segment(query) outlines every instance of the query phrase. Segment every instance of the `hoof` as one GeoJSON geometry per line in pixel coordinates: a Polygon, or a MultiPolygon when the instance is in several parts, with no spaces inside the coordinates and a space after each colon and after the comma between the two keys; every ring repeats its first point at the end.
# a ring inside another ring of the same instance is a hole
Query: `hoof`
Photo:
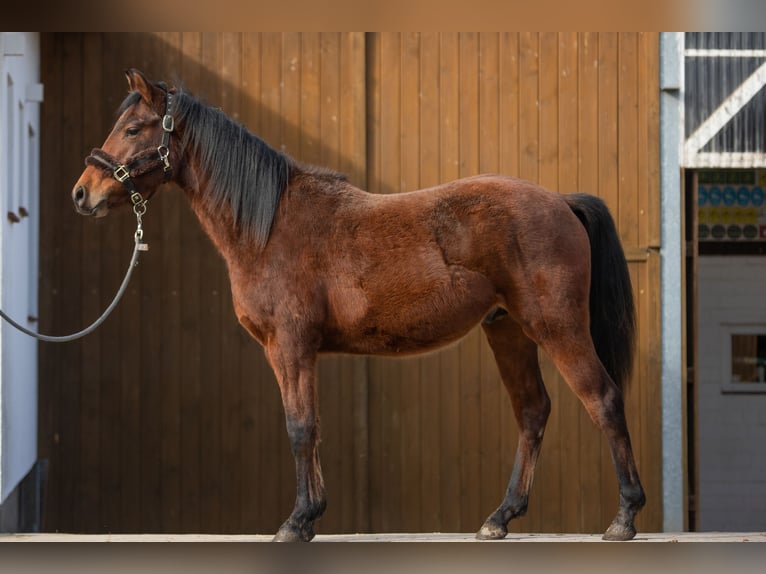
{"type": "Polygon", "coordinates": [[[480,540],[499,540],[505,538],[508,533],[507,527],[504,525],[498,524],[490,520],[487,520],[476,535],[476,538],[480,540]]]}
{"type": "Polygon", "coordinates": [[[311,525],[307,524],[300,528],[289,520],[288,519],[280,528],[272,540],[274,542],[309,542],[314,538],[315,534],[311,525]]]}
{"type": "Polygon", "coordinates": [[[636,534],[636,529],[631,525],[625,525],[617,522],[613,522],[602,537],[605,541],[625,541],[632,540],[636,534]]]}

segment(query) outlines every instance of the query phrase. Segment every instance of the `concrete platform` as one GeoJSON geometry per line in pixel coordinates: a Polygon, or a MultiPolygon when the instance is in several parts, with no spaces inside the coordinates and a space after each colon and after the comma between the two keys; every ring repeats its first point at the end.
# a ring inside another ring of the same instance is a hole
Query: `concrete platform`
{"type": "MultiPolygon", "coordinates": [[[[40,534],[0,534],[0,542],[71,542],[75,543],[98,542],[148,543],[167,542],[190,543],[257,543],[270,542],[273,535],[214,535],[192,534],[107,534],[91,535],[56,533],[42,533],[40,534]]],[[[420,542],[437,543],[480,543],[495,544],[499,542],[484,542],[476,540],[473,533],[388,533],[384,534],[365,534],[317,535],[313,543],[332,542],[370,543],[374,542],[383,543],[389,542],[404,543],[420,542]]],[[[731,543],[766,542],[766,532],[685,532],[681,533],[639,533],[631,543],[694,543],[727,542],[731,543]]],[[[510,533],[501,543],[537,542],[592,543],[604,543],[599,534],[528,534],[510,533]]]]}
{"type": "Polygon", "coordinates": [[[314,543],[293,545],[268,544],[273,535],[166,535],[150,534],[128,535],[82,535],[61,533],[0,535],[0,565],[1,574],[39,574],[44,571],[59,574],[250,574],[262,572],[266,574],[302,573],[313,574],[590,574],[763,574],[766,561],[766,544],[753,544],[749,542],[766,542],[766,532],[710,533],[641,533],[630,543],[604,543],[597,534],[544,534],[512,533],[502,542],[477,542],[473,533],[318,534],[314,543]]]}

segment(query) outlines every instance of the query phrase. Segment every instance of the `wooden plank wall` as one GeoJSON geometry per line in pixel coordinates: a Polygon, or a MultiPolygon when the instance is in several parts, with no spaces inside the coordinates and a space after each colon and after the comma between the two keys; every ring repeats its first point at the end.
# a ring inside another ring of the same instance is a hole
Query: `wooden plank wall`
{"type": "MultiPolygon", "coordinates": [[[[603,196],[614,213],[628,254],[639,310],[639,355],[627,399],[630,429],[649,500],[638,524],[642,530],[661,530],[661,466],[659,297],[658,38],[656,34],[223,34],[45,34],[41,45],[44,83],[41,264],[40,329],[57,333],[74,330],[97,316],[118,286],[130,251],[134,221],[129,212],[95,222],[74,215],[68,194],[89,149],[102,143],[126,88],[122,69],[134,65],[161,79],[178,80],[276,146],[303,160],[345,171],[354,183],[378,193],[395,193],[486,171],[516,174],[562,192],[587,191],[603,196]]],[[[248,339],[233,317],[225,269],[179,193],[169,188],[150,205],[146,228],[151,249],[123,302],[102,328],[79,344],[40,346],[40,456],[51,460],[45,529],[75,532],[273,532],[293,506],[294,473],[276,384],[259,347],[248,339]]],[[[319,532],[388,531],[473,531],[499,502],[510,474],[517,436],[512,413],[484,338],[477,330],[452,349],[414,360],[324,358],[319,367],[323,441],[321,450],[330,504],[319,532]]],[[[515,531],[600,532],[609,524],[617,506],[616,481],[606,445],[571,392],[547,361],[543,369],[553,406],[528,515],[511,525],[515,531]]]]}
{"type": "MultiPolygon", "coordinates": [[[[659,383],[659,237],[657,36],[653,34],[406,33],[374,35],[368,50],[370,144],[368,148],[368,177],[372,191],[387,193],[409,190],[483,172],[515,174],[561,192],[589,192],[603,197],[615,216],[630,262],[639,315],[639,346],[636,372],[626,398],[632,438],[650,501],[639,519],[639,529],[661,529],[661,433],[659,383]]],[[[518,436],[509,402],[504,392],[488,346],[478,328],[452,349],[425,358],[398,362],[372,360],[370,370],[370,426],[372,530],[473,531],[500,501],[509,477],[518,436]]],[[[575,396],[547,360],[542,367],[553,404],[527,516],[510,524],[514,531],[598,532],[606,528],[613,517],[618,499],[615,476],[608,449],[575,396]]]]}

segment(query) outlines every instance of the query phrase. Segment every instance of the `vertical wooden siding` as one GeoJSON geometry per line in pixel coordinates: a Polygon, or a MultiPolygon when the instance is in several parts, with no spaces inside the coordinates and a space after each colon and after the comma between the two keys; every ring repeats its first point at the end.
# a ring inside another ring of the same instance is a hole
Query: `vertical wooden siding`
{"type": "MultiPolygon", "coordinates": [[[[391,33],[370,37],[368,63],[369,117],[368,180],[371,191],[391,194],[483,172],[499,172],[518,175],[560,192],[590,192],[604,198],[615,216],[630,262],[639,316],[639,346],[636,370],[626,398],[632,439],[650,502],[639,518],[639,529],[661,529],[661,432],[659,390],[659,240],[657,36],[653,34],[502,33],[482,34],[391,33]]],[[[372,530],[436,531],[473,531],[498,504],[507,485],[518,436],[513,415],[486,341],[478,328],[455,347],[431,356],[394,362],[378,359],[369,361],[372,530]]],[[[601,532],[610,523],[618,503],[615,473],[606,445],[579,402],[546,359],[542,369],[553,404],[527,516],[510,524],[515,531],[601,532]]]]}
{"type": "MultiPolygon", "coordinates": [[[[276,146],[305,161],[340,169],[355,183],[376,193],[395,193],[490,170],[519,175],[561,192],[588,191],[604,197],[615,215],[628,253],[639,310],[639,355],[627,399],[629,422],[649,502],[638,523],[643,530],[661,529],[659,361],[658,62],[656,34],[171,34],[55,34],[43,36],[43,142],[40,328],[50,332],[70,331],[92,320],[108,302],[120,280],[132,244],[133,214],[115,214],[96,223],[73,214],[68,194],[88,150],[103,141],[126,87],[122,69],[134,65],[161,79],[178,80],[276,146]]],[[[179,192],[169,189],[150,205],[145,224],[151,249],[115,315],[82,343],[59,346],[43,344],[40,350],[40,456],[51,460],[45,529],[83,532],[273,532],[293,505],[294,473],[277,387],[260,348],[238,326],[231,307],[226,271],[179,192]]],[[[450,350],[412,360],[323,358],[319,368],[323,441],[321,449],[330,505],[318,531],[474,531],[499,501],[510,474],[517,435],[511,410],[484,338],[477,330],[450,350]]],[[[546,361],[543,370],[554,403],[528,515],[511,526],[518,531],[603,531],[617,508],[616,480],[606,446],[572,393],[546,361]]]]}

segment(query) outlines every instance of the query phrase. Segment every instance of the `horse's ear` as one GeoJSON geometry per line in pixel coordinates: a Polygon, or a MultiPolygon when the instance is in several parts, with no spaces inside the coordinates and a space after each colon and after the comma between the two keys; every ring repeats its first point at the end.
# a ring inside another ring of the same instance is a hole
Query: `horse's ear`
{"type": "Polygon", "coordinates": [[[133,68],[129,68],[125,72],[129,87],[129,91],[137,91],[148,104],[152,103],[154,96],[154,88],[152,84],[140,70],[133,68]]]}

